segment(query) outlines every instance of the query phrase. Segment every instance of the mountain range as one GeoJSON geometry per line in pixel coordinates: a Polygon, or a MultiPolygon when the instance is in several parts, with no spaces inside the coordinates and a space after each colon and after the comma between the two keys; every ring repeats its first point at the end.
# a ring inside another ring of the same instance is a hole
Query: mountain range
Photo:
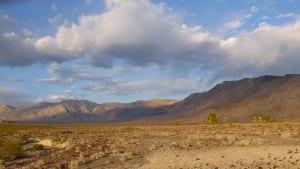
{"type": "Polygon", "coordinates": [[[143,101],[138,101],[130,103],[107,103],[99,104],[85,100],[66,100],[54,103],[46,102],[36,104],[28,106],[20,106],[0,105],[0,117],[1,121],[29,122],[40,123],[59,123],[92,122],[124,122],[131,121],[161,123],[190,123],[205,122],[209,113],[215,113],[219,121],[224,122],[251,122],[253,115],[258,115],[267,116],[278,121],[300,121],[300,75],[292,74],[283,76],[270,76],[268,75],[255,78],[247,78],[235,81],[225,81],[215,86],[208,91],[200,93],[195,93],[182,100],[169,100],[159,99],[143,101]]]}
{"type": "Polygon", "coordinates": [[[85,100],[66,100],[59,102],[55,103],[45,102],[36,104],[29,106],[17,106],[15,107],[7,105],[0,105],[0,119],[7,121],[33,122],[46,123],[62,123],[85,122],[111,122],[124,121],[157,115],[165,114],[169,108],[169,106],[174,104],[178,100],[166,100],[156,99],[154,100],[142,101],[138,101],[130,103],[109,103],[99,104],[85,100]]]}
{"type": "Polygon", "coordinates": [[[162,120],[177,122],[188,122],[192,123],[197,122],[203,122],[207,120],[208,114],[213,113],[217,115],[220,122],[251,122],[254,115],[259,115],[269,117],[277,121],[300,121],[300,75],[291,75],[279,76],[263,76],[255,78],[247,78],[236,81],[225,81],[215,86],[210,90],[206,92],[192,94],[183,100],[171,107],[167,114],[163,115],[162,120]]]}

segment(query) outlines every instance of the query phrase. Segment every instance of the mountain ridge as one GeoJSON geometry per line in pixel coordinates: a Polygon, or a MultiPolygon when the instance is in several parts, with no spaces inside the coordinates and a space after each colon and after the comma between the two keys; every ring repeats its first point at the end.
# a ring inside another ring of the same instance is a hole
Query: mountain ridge
{"type": "Polygon", "coordinates": [[[151,114],[157,114],[157,112],[164,113],[166,112],[166,107],[178,101],[176,100],[167,99],[163,100],[155,99],[153,100],[142,100],[130,103],[119,103],[115,102],[98,104],[87,100],[65,100],[58,102],[44,102],[28,106],[18,106],[14,107],[9,105],[10,109],[4,109],[0,113],[0,118],[4,120],[18,121],[23,122],[41,122],[45,123],[50,122],[50,123],[57,122],[104,122],[123,121],[123,119],[136,119],[140,118],[144,116],[151,116],[151,114]],[[133,112],[128,114],[125,110],[133,112]]]}
{"type": "Polygon", "coordinates": [[[253,78],[245,78],[233,81],[224,81],[214,86],[210,90],[200,93],[194,93],[182,100],[161,99],[145,100],[140,100],[129,103],[122,103],[114,102],[98,104],[87,100],[66,100],[59,102],[44,102],[29,106],[18,106],[0,105],[0,119],[11,121],[41,122],[45,123],[60,122],[120,122],[135,121],[159,123],[185,123],[206,122],[208,114],[215,113],[221,122],[251,122],[253,115],[258,114],[271,117],[278,121],[300,121],[300,75],[296,74],[288,74],[284,76],[265,75],[253,78]]]}
{"type": "Polygon", "coordinates": [[[255,114],[259,114],[272,117],[279,121],[282,120],[300,120],[300,75],[294,74],[290,74],[283,76],[275,76],[267,75],[254,78],[246,78],[235,81],[225,81],[216,85],[210,90],[205,92],[192,94],[180,102],[179,102],[169,111],[167,115],[169,119],[176,119],[181,118],[182,121],[188,121],[192,122],[201,121],[205,121],[209,113],[214,113],[218,115],[221,121],[226,122],[250,122],[253,115],[255,114]],[[192,119],[187,116],[192,116],[192,119]]]}

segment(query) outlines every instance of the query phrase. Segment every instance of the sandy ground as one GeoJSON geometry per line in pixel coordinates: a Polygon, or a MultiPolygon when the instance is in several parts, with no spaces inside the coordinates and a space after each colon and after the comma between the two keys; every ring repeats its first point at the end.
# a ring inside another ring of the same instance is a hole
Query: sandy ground
{"type": "Polygon", "coordinates": [[[280,168],[299,169],[300,165],[300,154],[299,150],[300,146],[292,146],[279,145],[275,146],[262,146],[240,147],[226,147],[213,149],[205,151],[205,150],[191,151],[163,149],[159,151],[153,153],[147,157],[148,163],[139,168],[141,169],[155,169],[153,168],[168,169],[170,168],[175,169],[181,169],[210,168],[276,168],[280,168]]]}

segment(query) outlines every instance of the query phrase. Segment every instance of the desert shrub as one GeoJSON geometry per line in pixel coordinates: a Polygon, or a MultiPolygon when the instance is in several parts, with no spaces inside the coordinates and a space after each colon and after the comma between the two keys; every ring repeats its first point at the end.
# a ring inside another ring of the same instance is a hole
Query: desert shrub
{"type": "Polygon", "coordinates": [[[122,129],[124,132],[129,132],[138,131],[139,129],[140,128],[129,126],[125,127],[122,129]]]}
{"type": "Polygon", "coordinates": [[[30,136],[28,135],[22,134],[20,137],[20,139],[23,140],[21,141],[25,143],[29,141],[30,136]]]}
{"type": "Polygon", "coordinates": [[[208,116],[207,120],[209,121],[206,121],[210,124],[214,124],[218,123],[218,120],[216,114],[212,113],[211,112],[208,116]]]}
{"type": "Polygon", "coordinates": [[[5,142],[5,140],[4,139],[0,137],[0,149],[5,142]]]}
{"type": "Polygon", "coordinates": [[[24,153],[22,146],[19,142],[6,142],[2,144],[2,147],[0,147],[0,158],[4,159],[8,158],[10,159],[14,159],[22,157],[24,153]]]}
{"type": "Polygon", "coordinates": [[[252,122],[257,123],[269,123],[277,121],[273,119],[269,116],[266,116],[258,114],[254,114],[256,115],[253,115],[252,120],[252,122]]]}
{"type": "Polygon", "coordinates": [[[43,150],[44,149],[44,145],[38,144],[34,144],[36,145],[33,145],[32,149],[36,151],[43,150]]]}
{"type": "Polygon", "coordinates": [[[15,132],[16,134],[16,129],[12,127],[5,125],[0,125],[0,135],[6,136],[10,136],[14,135],[15,132]]]}
{"type": "Polygon", "coordinates": [[[56,137],[52,140],[56,143],[63,143],[64,141],[65,140],[61,137],[58,136],[56,137]]]}

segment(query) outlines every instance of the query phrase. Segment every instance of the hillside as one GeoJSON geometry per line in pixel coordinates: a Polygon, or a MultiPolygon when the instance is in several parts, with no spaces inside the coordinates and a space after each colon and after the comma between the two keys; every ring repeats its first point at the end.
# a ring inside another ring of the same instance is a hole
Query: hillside
{"type": "Polygon", "coordinates": [[[235,81],[226,81],[218,84],[210,90],[206,92],[193,94],[176,104],[164,117],[165,121],[188,122],[201,122],[205,121],[209,113],[215,113],[221,122],[250,122],[254,114],[258,114],[270,117],[279,121],[295,121],[300,120],[300,75],[287,75],[282,77],[278,76],[264,76],[256,78],[248,78],[235,81]]]}

